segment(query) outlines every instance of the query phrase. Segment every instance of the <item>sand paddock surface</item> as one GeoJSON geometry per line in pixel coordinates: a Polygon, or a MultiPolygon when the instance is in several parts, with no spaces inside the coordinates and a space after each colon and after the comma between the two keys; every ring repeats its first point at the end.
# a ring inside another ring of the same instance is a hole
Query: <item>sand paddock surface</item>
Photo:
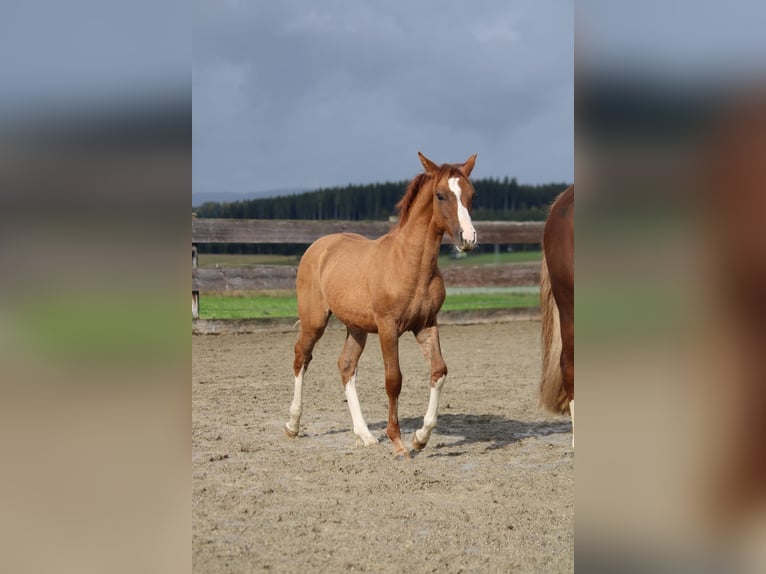
{"type": "MultiPolygon", "coordinates": [[[[540,369],[540,323],[536,320],[516,320],[502,323],[440,327],[443,354],[449,371],[441,402],[437,426],[427,447],[409,460],[396,460],[385,434],[387,403],[383,380],[383,364],[377,336],[371,335],[359,364],[357,387],[362,409],[372,433],[381,439],[379,445],[365,448],[356,442],[336,364],[346,334],[342,326],[330,326],[314,351],[314,359],[306,375],[301,436],[289,440],[283,431],[293,393],[293,347],[298,331],[194,336],[192,389],[193,555],[194,572],[571,572],[574,567],[574,459],[569,418],[546,415],[537,406],[536,391],[540,369]]],[[[413,431],[420,427],[428,402],[428,368],[411,333],[400,339],[401,366],[404,378],[399,410],[404,442],[409,447],[413,431]]]]}

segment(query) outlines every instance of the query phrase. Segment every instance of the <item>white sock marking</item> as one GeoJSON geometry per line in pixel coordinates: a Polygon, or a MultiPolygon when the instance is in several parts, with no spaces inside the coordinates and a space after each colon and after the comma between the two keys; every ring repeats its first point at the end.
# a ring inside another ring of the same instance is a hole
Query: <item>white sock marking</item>
{"type": "Polygon", "coordinates": [[[460,177],[452,177],[448,179],[449,189],[454,193],[457,199],[458,220],[461,227],[463,239],[469,243],[475,243],[477,239],[475,229],[472,224],[472,220],[468,211],[462,203],[461,198],[461,193],[462,191],[459,182],[460,177]]]}
{"type": "Polygon", "coordinates": [[[295,378],[294,397],[289,411],[290,413],[290,419],[286,426],[293,433],[297,434],[299,430],[299,427],[302,410],[303,378],[305,371],[305,367],[302,367],[299,373],[295,378]]]}
{"type": "Polygon", "coordinates": [[[365,446],[377,444],[378,440],[370,433],[361,411],[361,408],[355,386],[356,370],[354,374],[345,385],[345,392],[353,423],[353,430],[355,434],[361,438],[365,446]]]}
{"type": "Polygon", "coordinates": [[[424,419],[423,427],[415,432],[415,437],[418,443],[422,444],[426,444],[430,438],[431,433],[436,424],[440,394],[445,382],[446,374],[436,381],[430,390],[429,402],[424,419]]]}

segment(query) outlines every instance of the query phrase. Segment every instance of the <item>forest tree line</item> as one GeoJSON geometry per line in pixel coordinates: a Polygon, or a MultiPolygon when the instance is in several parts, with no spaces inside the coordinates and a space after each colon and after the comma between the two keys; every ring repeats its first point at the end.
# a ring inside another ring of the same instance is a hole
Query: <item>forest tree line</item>
{"type": "MultiPolygon", "coordinates": [[[[251,219],[367,220],[386,220],[396,214],[395,205],[404,194],[409,181],[405,181],[323,188],[315,191],[283,196],[231,202],[207,202],[192,209],[198,218],[251,219]]],[[[472,180],[476,193],[473,203],[473,220],[540,221],[545,219],[549,207],[559,193],[566,189],[568,183],[555,183],[540,185],[524,185],[506,177],[502,180],[489,178],[472,180]]],[[[280,244],[199,244],[200,253],[274,254],[299,256],[305,251],[306,245],[280,244]]],[[[534,249],[540,247],[529,245],[509,246],[516,249],[534,249]]],[[[479,245],[477,252],[492,250],[493,246],[479,245]]]]}
{"type": "MultiPolygon", "coordinates": [[[[385,220],[396,214],[395,205],[403,195],[409,182],[400,181],[317,189],[319,190],[291,195],[231,202],[207,202],[193,209],[198,218],[256,219],[362,220],[385,220]]],[[[539,185],[525,185],[507,177],[501,180],[494,178],[472,180],[476,194],[473,203],[473,219],[480,220],[540,221],[545,219],[548,208],[558,194],[567,187],[567,183],[555,183],[539,185]]]]}

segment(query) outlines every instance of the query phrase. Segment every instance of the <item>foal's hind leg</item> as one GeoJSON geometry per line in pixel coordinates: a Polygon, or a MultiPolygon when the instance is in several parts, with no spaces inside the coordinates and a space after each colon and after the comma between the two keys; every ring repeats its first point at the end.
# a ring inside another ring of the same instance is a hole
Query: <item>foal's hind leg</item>
{"type": "Polygon", "coordinates": [[[367,338],[367,332],[357,330],[347,329],[347,337],[342,352],[338,361],[338,365],[353,423],[353,431],[362,441],[365,446],[377,444],[378,440],[371,434],[363,417],[355,385],[358,361],[364,349],[367,338]]]}
{"type": "Polygon", "coordinates": [[[299,338],[295,346],[294,372],[295,376],[294,396],[290,409],[290,418],[285,427],[286,434],[292,438],[298,436],[302,411],[303,381],[304,375],[312,358],[312,352],[316,342],[322,337],[330,315],[328,311],[324,317],[312,322],[310,318],[305,319],[301,318],[301,328],[299,338]]]}
{"type": "Polygon", "coordinates": [[[446,380],[447,368],[442,356],[440,346],[438,327],[435,325],[422,330],[415,335],[425,358],[430,361],[431,366],[430,381],[430,396],[427,411],[424,417],[423,427],[414,433],[412,445],[414,450],[423,450],[430,438],[431,433],[436,424],[439,400],[440,394],[446,380]]]}

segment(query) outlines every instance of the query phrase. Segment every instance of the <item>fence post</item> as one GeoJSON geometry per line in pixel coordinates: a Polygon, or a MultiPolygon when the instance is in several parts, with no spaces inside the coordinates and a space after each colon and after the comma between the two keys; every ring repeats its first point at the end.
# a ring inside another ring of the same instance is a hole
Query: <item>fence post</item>
{"type": "MultiPolygon", "coordinates": [[[[199,290],[192,290],[192,319],[199,319],[199,290]]],[[[192,244],[192,267],[193,269],[198,267],[197,246],[194,244],[192,244]]]]}

